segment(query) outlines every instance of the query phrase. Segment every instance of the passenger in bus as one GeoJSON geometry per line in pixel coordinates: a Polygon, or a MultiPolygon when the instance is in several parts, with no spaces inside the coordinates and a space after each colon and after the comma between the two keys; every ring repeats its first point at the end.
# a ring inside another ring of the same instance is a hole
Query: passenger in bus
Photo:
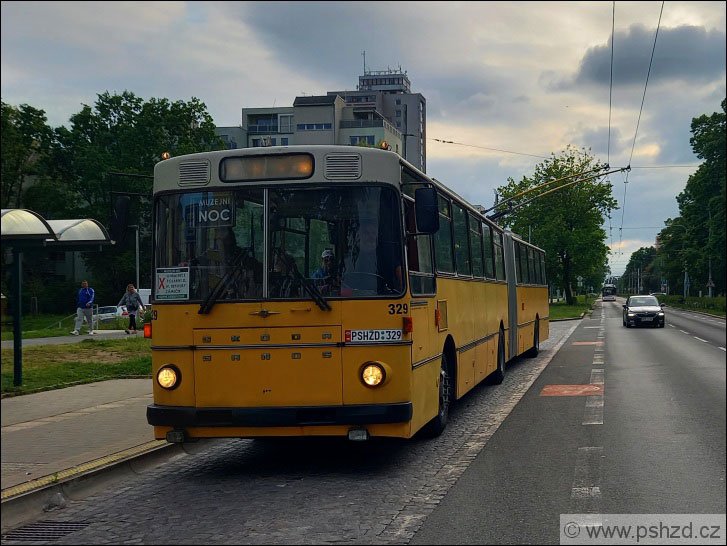
{"type": "Polygon", "coordinates": [[[316,285],[323,295],[340,295],[341,282],[336,265],[335,259],[335,255],[332,249],[325,249],[321,255],[321,266],[310,275],[315,281],[316,285]]]}
{"type": "Polygon", "coordinates": [[[274,249],[273,266],[273,270],[270,279],[270,293],[271,297],[287,298],[300,296],[300,283],[298,277],[295,273],[296,266],[294,257],[282,249],[274,249]]]}
{"type": "Polygon", "coordinates": [[[222,298],[227,299],[247,299],[260,297],[262,290],[262,265],[253,255],[251,249],[238,247],[234,231],[229,227],[223,229],[216,239],[220,245],[218,249],[221,253],[221,262],[224,266],[224,276],[225,288],[222,298]]]}

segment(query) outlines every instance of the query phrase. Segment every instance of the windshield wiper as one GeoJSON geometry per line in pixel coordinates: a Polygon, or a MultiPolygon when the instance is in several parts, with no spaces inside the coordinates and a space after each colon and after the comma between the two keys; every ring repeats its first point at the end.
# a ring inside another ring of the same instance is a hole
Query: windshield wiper
{"type": "Polygon", "coordinates": [[[225,289],[231,282],[235,283],[242,272],[242,266],[244,254],[242,251],[234,260],[231,265],[231,267],[213,289],[200,306],[197,314],[208,314],[225,289]]]}
{"type": "MultiPolygon", "coordinates": [[[[282,259],[289,263],[290,270],[306,291],[321,310],[328,311],[332,309],[330,305],[321,293],[317,286],[300,273],[294,260],[288,261],[285,256],[281,256],[282,259]]],[[[280,252],[278,249],[276,252],[280,252]]]]}

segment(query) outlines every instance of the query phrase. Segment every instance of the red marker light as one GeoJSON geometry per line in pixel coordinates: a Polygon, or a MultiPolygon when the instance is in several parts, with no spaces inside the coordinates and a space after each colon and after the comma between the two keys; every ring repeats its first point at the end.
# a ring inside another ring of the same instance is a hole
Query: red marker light
{"type": "Polygon", "coordinates": [[[411,317],[403,317],[403,333],[407,334],[413,332],[413,318],[411,317]]]}

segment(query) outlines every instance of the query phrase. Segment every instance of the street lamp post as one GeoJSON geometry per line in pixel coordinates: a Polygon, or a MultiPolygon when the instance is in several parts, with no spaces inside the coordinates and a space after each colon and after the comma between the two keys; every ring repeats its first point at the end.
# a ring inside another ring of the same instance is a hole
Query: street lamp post
{"type": "Polygon", "coordinates": [[[135,249],[136,271],[136,285],[137,291],[140,287],[139,283],[140,279],[139,274],[139,225],[130,225],[129,228],[133,228],[135,231],[135,249]]]}
{"type": "Polygon", "coordinates": [[[688,284],[689,282],[687,270],[687,263],[685,253],[685,242],[687,230],[686,226],[682,224],[671,224],[669,228],[678,227],[684,229],[684,235],[682,239],[682,255],[684,271],[684,279],[683,296],[685,300],[688,296],[688,284]]]}

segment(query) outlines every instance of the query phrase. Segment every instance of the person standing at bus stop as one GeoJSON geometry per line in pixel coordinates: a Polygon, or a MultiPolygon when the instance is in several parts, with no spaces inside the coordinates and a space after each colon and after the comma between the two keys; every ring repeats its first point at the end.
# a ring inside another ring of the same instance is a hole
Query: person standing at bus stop
{"type": "Polygon", "coordinates": [[[89,335],[94,335],[93,324],[93,307],[95,296],[95,292],[93,288],[90,288],[87,280],[83,280],[80,288],[77,294],[76,305],[76,316],[74,330],[70,333],[73,335],[79,335],[84,319],[88,322],[89,335]]]}
{"type": "Polygon", "coordinates": [[[120,306],[125,305],[129,316],[129,325],[125,332],[127,334],[133,333],[135,334],[137,330],[136,319],[137,312],[143,312],[144,308],[143,302],[140,295],[136,290],[133,284],[129,283],[126,291],[117,305],[120,306]]]}

